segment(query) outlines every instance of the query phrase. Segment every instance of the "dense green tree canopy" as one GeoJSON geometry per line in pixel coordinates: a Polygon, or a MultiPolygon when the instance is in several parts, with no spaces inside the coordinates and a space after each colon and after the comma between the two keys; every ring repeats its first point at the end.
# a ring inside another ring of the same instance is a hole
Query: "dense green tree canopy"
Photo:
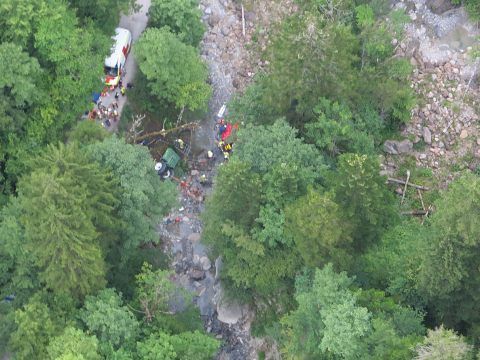
{"type": "Polygon", "coordinates": [[[201,360],[206,360],[211,359],[216,352],[219,345],[218,341],[198,332],[188,333],[183,333],[171,336],[160,332],[161,333],[151,334],[145,341],[137,343],[137,353],[140,358],[150,360],[188,360],[193,358],[201,360]]]}
{"type": "Polygon", "coordinates": [[[165,28],[160,29],[150,28],[145,31],[133,49],[140,69],[147,79],[149,88],[152,94],[174,105],[179,109],[186,108],[192,110],[205,109],[211,93],[211,88],[206,82],[208,74],[206,66],[200,58],[195,48],[180,41],[178,37],[165,28]]]}
{"type": "Polygon", "coordinates": [[[304,196],[300,198],[286,209],[286,228],[293,238],[297,248],[302,256],[306,265],[313,267],[321,267],[330,262],[334,263],[338,267],[342,269],[346,268],[350,261],[351,243],[351,230],[341,215],[338,205],[333,202],[329,194],[324,194],[311,190],[304,196]]]}
{"type": "Polygon", "coordinates": [[[396,218],[395,204],[393,196],[386,186],[384,177],[379,175],[380,170],[378,160],[370,156],[354,154],[345,154],[339,157],[338,167],[336,172],[332,173],[330,178],[331,186],[335,194],[335,201],[340,205],[343,215],[346,219],[353,227],[354,246],[357,250],[364,249],[378,238],[389,225],[395,222],[396,218]]]}
{"type": "Polygon", "coordinates": [[[128,144],[122,139],[112,136],[89,146],[87,151],[91,159],[99,163],[105,171],[109,170],[119,179],[120,187],[119,195],[120,201],[118,213],[124,224],[121,236],[121,254],[124,258],[128,257],[129,251],[146,243],[158,243],[159,238],[156,232],[156,226],[160,220],[176,203],[176,191],[174,183],[167,181],[162,182],[154,169],[154,162],[146,147],[128,144]]]}
{"type": "Polygon", "coordinates": [[[281,322],[284,339],[284,350],[288,358],[343,359],[412,359],[412,346],[420,340],[424,330],[421,324],[421,318],[416,312],[398,305],[391,299],[385,297],[383,293],[374,291],[355,292],[353,280],[344,273],[335,273],[331,264],[317,270],[312,278],[305,274],[297,278],[295,298],[299,307],[283,317],[281,322]]]}
{"type": "Polygon", "coordinates": [[[52,339],[47,348],[48,355],[49,355],[48,359],[55,360],[65,360],[69,359],[74,360],[99,360],[103,358],[97,353],[98,341],[95,336],[91,336],[87,335],[80,330],[68,326],[61,335],[52,339]]]}
{"type": "Polygon", "coordinates": [[[456,334],[454,331],[446,329],[442,326],[434,330],[428,330],[428,334],[425,338],[422,344],[418,345],[416,348],[416,355],[415,360],[458,360],[463,360],[472,359],[472,346],[466,343],[464,338],[456,334]]]}
{"type": "Polygon", "coordinates": [[[113,29],[118,23],[120,16],[120,12],[127,14],[136,8],[134,0],[68,0],[72,7],[72,8],[76,9],[76,14],[81,21],[87,24],[89,21],[93,21],[95,25],[105,31],[113,31],[113,29]]]}
{"type": "Polygon", "coordinates": [[[458,326],[462,324],[469,327],[478,321],[478,299],[480,287],[479,279],[475,273],[480,265],[475,255],[479,249],[480,229],[479,219],[476,215],[480,210],[480,179],[477,175],[467,173],[452,183],[447,191],[443,192],[439,200],[435,203],[436,211],[432,217],[429,232],[425,238],[427,242],[426,249],[422,257],[422,264],[418,278],[420,291],[430,300],[432,306],[436,309],[439,320],[450,327],[458,326]]]}
{"type": "Polygon", "coordinates": [[[99,341],[108,343],[117,348],[135,339],[139,330],[139,324],[134,315],[123,303],[121,297],[116,293],[114,289],[104,289],[95,296],[88,296],[85,301],[84,308],[80,316],[82,320],[90,331],[96,335],[99,341]]]}
{"type": "Polygon", "coordinates": [[[173,33],[177,34],[180,39],[185,43],[197,47],[201,40],[205,31],[205,26],[200,19],[202,14],[198,6],[198,0],[179,0],[175,1],[163,0],[153,0],[149,10],[149,26],[159,28],[167,26],[173,33]]]}
{"type": "Polygon", "coordinates": [[[307,358],[328,358],[328,354],[334,358],[355,359],[360,354],[365,352],[365,345],[364,338],[371,332],[370,315],[367,309],[356,304],[356,297],[349,289],[352,283],[345,273],[336,274],[330,264],[320,270],[316,270],[312,285],[305,287],[306,279],[298,279],[296,298],[299,307],[282,320],[285,334],[287,336],[286,351],[293,356],[295,353],[307,358]]]}
{"type": "Polygon", "coordinates": [[[348,25],[332,22],[325,24],[322,16],[317,13],[307,13],[293,16],[285,21],[279,33],[274,40],[270,52],[271,69],[268,77],[264,79],[268,90],[264,94],[264,100],[281,115],[292,107],[297,108],[299,112],[311,112],[319,98],[325,96],[330,96],[336,99],[351,97],[355,84],[354,64],[357,60],[357,54],[358,41],[351,31],[348,25]]]}
{"type": "Polygon", "coordinates": [[[47,359],[47,346],[51,338],[57,334],[59,330],[57,325],[52,317],[49,309],[38,297],[34,297],[21,309],[15,311],[15,321],[17,328],[11,336],[9,347],[21,359],[47,359]]]}
{"type": "Polygon", "coordinates": [[[17,134],[23,127],[27,116],[31,115],[32,107],[40,102],[42,95],[37,89],[42,73],[38,62],[35,58],[31,58],[27,53],[23,52],[21,46],[11,43],[2,43],[0,46],[0,60],[4,67],[0,77],[0,88],[3,90],[0,93],[0,129],[2,133],[2,143],[5,143],[8,134],[17,134]]]}
{"type": "Polygon", "coordinates": [[[41,270],[39,276],[48,288],[58,292],[65,292],[80,298],[104,285],[105,265],[99,238],[103,231],[108,234],[113,228],[116,222],[109,216],[117,205],[115,184],[110,180],[108,172],[102,171],[98,165],[90,162],[76,145],[61,145],[57,147],[50,145],[45,152],[33,160],[32,165],[36,167],[31,174],[22,178],[19,187],[22,212],[21,221],[25,228],[25,236],[28,248],[36,264],[41,270]]]}

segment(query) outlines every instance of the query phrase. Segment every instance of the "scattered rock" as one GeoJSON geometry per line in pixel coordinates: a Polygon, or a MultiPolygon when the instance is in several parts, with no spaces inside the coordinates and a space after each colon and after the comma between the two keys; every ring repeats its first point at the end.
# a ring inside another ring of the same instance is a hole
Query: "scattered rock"
{"type": "Polygon", "coordinates": [[[212,10],[211,7],[207,7],[204,11],[204,12],[206,15],[210,15],[212,14],[212,10]]]}
{"type": "Polygon", "coordinates": [[[204,271],[208,271],[211,267],[211,261],[207,258],[209,257],[203,256],[205,257],[201,257],[199,261],[201,266],[204,271]]]}
{"type": "Polygon", "coordinates": [[[189,277],[192,279],[197,281],[202,280],[205,278],[205,271],[197,269],[191,269],[189,272],[189,277]]]}
{"type": "Polygon", "coordinates": [[[422,134],[424,142],[427,144],[431,144],[432,140],[432,135],[430,129],[428,127],[424,127],[423,130],[422,134]]]}
{"type": "Polygon", "coordinates": [[[191,170],[191,175],[194,176],[198,176],[199,175],[199,171],[197,170],[191,170]]]}
{"type": "Polygon", "coordinates": [[[223,28],[222,26],[221,32],[224,36],[228,36],[229,35],[231,30],[230,29],[228,26],[224,26],[223,28]]]}
{"type": "Polygon", "coordinates": [[[421,160],[425,160],[427,157],[428,156],[424,153],[422,153],[419,155],[419,159],[421,160]]]}
{"type": "Polygon", "coordinates": [[[201,237],[200,233],[193,233],[189,235],[187,239],[192,242],[197,242],[199,241],[201,237]]]}
{"type": "Polygon", "coordinates": [[[212,14],[208,19],[208,23],[210,27],[215,27],[220,21],[220,17],[216,14],[212,14]]]}
{"type": "Polygon", "coordinates": [[[413,144],[410,140],[406,139],[401,141],[389,140],[385,141],[384,146],[384,151],[387,153],[397,155],[395,154],[400,154],[407,153],[411,152],[413,148],[413,144]]]}
{"type": "Polygon", "coordinates": [[[215,259],[215,280],[218,280],[220,277],[220,273],[223,265],[221,257],[219,257],[215,259]]]}
{"type": "Polygon", "coordinates": [[[246,13],[245,11],[244,18],[245,16],[245,21],[252,22],[255,20],[256,16],[254,12],[248,11],[246,13]]]}
{"type": "Polygon", "coordinates": [[[468,136],[468,131],[465,129],[463,129],[460,134],[460,138],[463,139],[467,138],[468,136]]]}
{"type": "Polygon", "coordinates": [[[434,14],[440,15],[444,13],[449,10],[453,9],[455,7],[454,6],[450,0],[431,0],[427,2],[430,9],[434,14]]]}

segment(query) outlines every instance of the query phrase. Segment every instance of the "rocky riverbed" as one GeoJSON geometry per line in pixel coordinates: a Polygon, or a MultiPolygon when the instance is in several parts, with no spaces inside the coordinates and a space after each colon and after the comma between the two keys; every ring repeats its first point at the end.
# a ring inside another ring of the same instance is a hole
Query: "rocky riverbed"
{"type": "MultiPolygon", "coordinates": [[[[265,349],[265,342],[260,339],[253,339],[250,335],[250,324],[254,314],[247,307],[224,297],[219,275],[221,268],[221,259],[211,259],[206,248],[202,242],[202,226],[200,215],[204,207],[204,200],[212,190],[217,168],[223,160],[219,153],[214,161],[207,160],[206,155],[207,150],[215,149],[214,136],[215,115],[221,106],[229,101],[235,93],[243,91],[259,69],[267,64],[259,60],[259,52],[247,50],[247,44],[252,44],[252,36],[258,27],[267,28],[275,19],[279,19],[288,12],[289,1],[282,5],[267,2],[244,9],[245,35],[243,31],[241,6],[229,0],[202,0],[200,5],[207,30],[201,45],[202,57],[208,65],[213,93],[209,106],[209,113],[196,130],[192,139],[192,158],[189,164],[189,173],[184,177],[179,187],[181,194],[179,208],[174,210],[158,227],[158,231],[165,244],[165,250],[172,255],[172,267],[175,272],[175,282],[194,294],[194,300],[200,311],[207,331],[212,333],[224,342],[217,358],[237,360],[256,359],[258,349],[265,349]],[[199,180],[201,175],[207,175],[207,184],[201,184],[199,180]]],[[[260,48],[265,47],[268,40],[268,31],[263,31],[256,43],[260,48]]],[[[176,307],[181,308],[183,304],[179,303],[176,307]]],[[[274,354],[268,358],[275,358],[274,354]]]]}
{"type": "MultiPolygon", "coordinates": [[[[463,8],[452,7],[449,1],[406,0],[396,2],[395,8],[404,8],[412,21],[406,26],[405,39],[398,39],[397,55],[407,57],[414,68],[411,80],[411,85],[417,96],[417,104],[413,110],[411,120],[405,127],[401,134],[406,138],[402,142],[394,141],[393,146],[400,146],[402,155],[415,157],[417,166],[431,169],[439,184],[444,186],[455,177],[455,172],[467,168],[476,170],[480,163],[479,111],[480,107],[477,74],[480,69],[480,59],[476,59],[474,54],[479,32],[477,27],[469,21],[463,8]]],[[[383,165],[385,174],[391,175],[397,170],[400,157],[396,154],[391,142],[387,142],[383,148],[387,154],[383,165]]]]}

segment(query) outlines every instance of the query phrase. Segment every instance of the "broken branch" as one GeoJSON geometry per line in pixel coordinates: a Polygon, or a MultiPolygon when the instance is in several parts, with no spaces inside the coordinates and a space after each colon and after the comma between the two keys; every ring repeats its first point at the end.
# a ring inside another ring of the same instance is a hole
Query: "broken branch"
{"type": "MultiPolygon", "coordinates": [[[[388,178],[387,181],[387,183],[396,183],[398,184],[405,185],[406,182],[403,180],[392,178],[388,178]]],[[[409,182],[408,185],[409,186],[416,188],[416,189],[428,191],[429,189],[429,188],[424,186],[413,184],[409,182]]]]}
{"type": "Polygon", "coordinates": [[[408,184],[410,177],[410,172],[411,171],[407,170],[407,180],[406,178],[404,189],[402,195],[401,204],[403,204],[405,197],[407,189],[408,184]]]}

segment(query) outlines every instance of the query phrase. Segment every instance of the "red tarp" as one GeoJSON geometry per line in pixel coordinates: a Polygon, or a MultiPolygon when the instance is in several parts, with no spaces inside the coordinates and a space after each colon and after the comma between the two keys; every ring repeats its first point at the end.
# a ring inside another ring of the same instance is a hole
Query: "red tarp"
{"type": "Polygon", "coordinates": [[[232,131],[232,124],[228,123],[226,127],[226,130],[222,133],[221,137],[222,141],[225,141],[230,135],[232,131]]]}

